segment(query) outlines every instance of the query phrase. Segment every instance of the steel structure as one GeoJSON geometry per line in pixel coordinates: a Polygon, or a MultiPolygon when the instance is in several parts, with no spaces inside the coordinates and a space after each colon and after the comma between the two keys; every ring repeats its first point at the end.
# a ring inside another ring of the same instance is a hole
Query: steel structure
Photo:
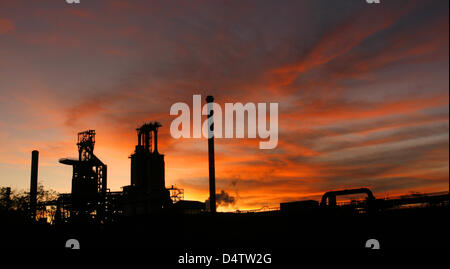
{"type": "MultiPolygon", "coordinates": [[[[107,166],[98,158],[94,155],[95,135],[95,130],[90,130],[78,133],[78,139],[77,143],[78,149],[78,159],[59,159],[60,163],[73,166],[72,189],[70,196],[62,195],[59,200],[60,202],[58,207],[71,213],[67,214],[71,217],[88,218],[103,220],[105,216],[105,207],[107,187],[107,166]]],[[[67,212],[62,215],[65,216],[67,212]]]]}
{"type": "MultiPolygon", "coordinates": [[[[59,163],[73,166],[72,187],[71,193],[60,194],[57,200],[42,202],[37,204],[37,214],[42,219],[50,219],[50,223],[89,222],[97,222],[102,223],[115,221],[121,216],[145,215],[171,209],[180,212],[202,212],[205,203],[192,201],[184,201],[184,190],[173,186],[167,189],[165,185],[165,171],[164,156],[158,152],[158,128],[162,126],[157,122],[143,124],[137,131],[138,141],[134,153],[130,156],[131,162],[131,185],[124,186],[122,192],[110,192],[107,188],[107,166],[94,154],[95,138],[95,130],[90,130],[78,133],[77,145],[78,149],[78,159],[60,159],[59,163]],[[176,207],[171,206],[176,203],[176,207]]],[[[37,154],[33,154],[31,191],[37,184],[37,154]]]]}
{"type": "Polygon", "coordinates": [[[184,200],[184,189],[178,188],[173,185],[169,188],[168,189],[170,193],[170,197],[173,202],[174,203],[178,202],[182,200],[184,200]]]}
{"type": "Polygon", "coordinates": [[[125,201],[124,210],[126,215],[138,215],[158,212],[169,207],[172,203],[169,192],[165,186],[165,170],[164,155],[158,152],[158,129],[162,125],[157,122],[143,124],[137,131],[138,143],[135,148],[135,152],[130,156],[131,162],[131,185],[123,187],[125,201]]]}

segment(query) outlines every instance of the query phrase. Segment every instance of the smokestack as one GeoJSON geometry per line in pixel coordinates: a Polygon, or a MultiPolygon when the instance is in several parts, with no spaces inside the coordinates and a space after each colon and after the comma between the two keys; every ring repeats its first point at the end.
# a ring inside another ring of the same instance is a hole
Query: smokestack
{"type": "Polygon", "coordinates": [[[210,200],[209,198],[210,204],[210,213],[216,213],[216,204],[215,181],[215,171],[214,148],[214,126],[213,115],[214,113],[213,108],[213,104],[214,100],[213,96],[207,96],[206,98],[208,114],[208,126],[211,126],[208,131],[208,144],[209,166],[209,182],[210,200]]]}
{"type": "Polygon", "coordinates": [[[31,171],[30,192],[30,216],[33,221],[35,219],[36,211],[37,195],[38,175],[38,163],[39,153],[36,149],[32,151],[31,171]]]}

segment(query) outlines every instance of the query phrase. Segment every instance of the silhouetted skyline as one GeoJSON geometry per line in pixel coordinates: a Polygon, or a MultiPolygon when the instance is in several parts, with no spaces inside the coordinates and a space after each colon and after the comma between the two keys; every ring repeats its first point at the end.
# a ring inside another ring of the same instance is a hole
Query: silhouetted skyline
{"type": "Polygon", "coordinates": [[[317,198],[330,189],[369,187],[377,197],[407,193],[448,190],[449,108],[448,1],[384,1],[382,5],[367,5],[364,0],[338,1],[202,1],[84,1],[75,7],[60,1],[0,1],[0,185],[28,190],[30,178],[30,151],[36,149],[40,151],[39,182],[61,193],[70,191],[71,168],[58,163],[59,158],[73,154],[75,134],[84,130],[95,129],[97,133],[96,153],[108,166],[108,187],[116,191],[130,181],[129,156],[136,140],[135,128],[143,122],[160,121],[163,126],[158,137],[160,147],[164,149],[166,169],[166,186],[176,185],[185,189],[186,199],[205,201],[208,197],[208,160],[206,139],[175,140],[169,136],[170,106],[176,102],[191,102],[193,94],[213,95],[218,103],[233,102],[279,102],[279,140],[277,148],[271,151],[258,150],[258,139],[215,140],[215,169],[217,193],[223,190],[235,199],[229,210],[257,208],[282,202],[317,198]]]}

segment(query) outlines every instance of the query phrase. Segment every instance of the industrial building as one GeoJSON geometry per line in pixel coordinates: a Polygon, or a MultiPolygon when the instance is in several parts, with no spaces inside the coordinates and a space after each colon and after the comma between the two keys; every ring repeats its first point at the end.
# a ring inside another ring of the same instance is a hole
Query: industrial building
{"type": "MultiPolygon", "coordinates": [[[[60,194],[57,200],[37,203],[36,195],[38,182],[38,151],[32,151],[30,194],[30,218],[35,221],[37,215],[44,216],[54,224],[63,223],[107,223],[116,222],[122,217],[142,216],[156,214],[213,214],[216,207],[212,208],[204,202],[184,200],[184,190],[173,186],[166,188],[165,183],[165,168],[164,155],[158,152],[158,129],[162,126],[157,122],[147,123],[136,129],[137,133],[137,144],[133,152],[130,156],[130,185],[124,186],[122,191],[111,192],[107,187],[107,165],[100,160],[94,153],[95,139],[95,130],[90,130],[78,133],[77,145],[78,149],[78,159],[63,158],[58,161],[62,164],[73,166],[71,193],[60,194]]],[[[320,202],[313,200],[297,201],[281,203],[279,208],[265,208],[254,210],[236,211],[235,214],[249,213],[254,214],[303,214],[318,211],[325,212],[330,209],[359,213],[372,213],[401,206],[421,203],[429,205],[443,205],[448,206],[449,192],[424,195],[393,197],[389,199],[376,199],[372,192],[366,188],[355,189],[331,191],[325,193],[320,202]],[[354,194],[366,194],[366,199],[344,204],[337,202],[337,196],[353,195],[354,194]]],[[[208,142],[210,151],[210,191],[215,192],[215,184],[213,136],[208,142]]]]}
{"type": "Polygon", "coordinates": [[[73,166],[71,193],[60,194],[57,200],[37,203],[36,194],[38,179],[37,173],[38,165],[38,151],[32,151],[32,168],[30,190],[30,218],[36,220],[36,211],[41,211],[39,215],[46,216],[51,215],[52,223],[89,222],[107,223],[116,221],[120,216],[136,216],[169,212],[192,214],[205,212],[205,202],[184,200],[184,190],[172,186],[166,189],[165,182],[165,170],[164,155],[158,152],[158,128],[162,126],[157,122],[143,124],[137,130],[137,144],[134,151],[129,158],[131,162],[130,185],[124,186],[121,192],[111,192],[107,187],[107,165],[100,160],[94,153],[95,139],[95,130],[90,130],[78,133],[78,159],[63,158],[58,161],[62,164],[73,166]],[[49,208],[55,208],[52,212],[48,212],[49,208]]]}
{"type": "MultiPolygon", "coordinates": [[[[184,190],[173,186],[167,188],[165,184],[165,166],[164,155],[158,151],[158,129],[162,126],[157,121],[144,124],[136,129],[137,135],[137,143],[133,152],[130,156],[130,185],[124,186],[122,191],[111,192],[107,186],[107,165],[94,154],[95,138],[95,130],[88,130],[77,134],[78,159],[59,159],[60,164],[71,165],[73,168],[71,193],[60,194],[57,200],[37,203],[38,169],[38,151],[32,152],[29,212],[30,219],[35,222],[39,216],[54,224],[63,223],[118,223],[121,219],[129,217],[157,215],[186,215],[199,214],[216,215],[216,208],[214,143],[214,125],[210,124],[208,143],[209,171],[209,187],[210,197],[209,202],[191,201],[184,200],[184,190]]],[[[416,206],[420,204],[428,206],[448,206],[449,196],[448,192],[410,196],[396,197],[388,199],[376,199],[372,192],[367,188],[357,188],[353,189],[330,191],[325,193],[320,202],[314,200],[298,201],[281,203],[279,208],[264,208],[256,210],[238,211],[231,214],[287,215],[307,214],[316,213],[327,214],[329,211],[354,214],[377,214],[383,211],[408,206],[416,206]],[[347,203],[337,203],[337,197],[356,194],[366,194],[366,199],[353,200],[347,203]]],[[[213,121],[212,103],[215,99],[209,95],[206,99],[208,106],[208,120],[213,121]]]]}
{"type": "MultiPolygon", "coordinates": [[[[164,155],[158,150],[158,129],[162,126],[157,122],[149,122],[136,129],[136,145],[130,156],[130,184],[123,187],[121,191],[109,191],[107,184],[107,165],[94,152],[96,132],[91,129],[77,134],[78,159],[60,159],[61,164],[73,166],[71,193],[59,194],[57,199],[40,203],[37,198],[38,188],[38,169],[39,151],[33,151],[31,155],[31,174],[28,221],[8,224],[5,229],[17,232],[7,235],[5,242],[19,246],[36,242],[47,247],[64,246],[67,240],[75,238],[84,246],[95,247],[114,247],[131,246],[159,248],[184,247],[234,247],[238,244],[248,247],[262,247],[285,246],[286,241],[296,242],[299,247],[346,247],[363,246],[368,238],[381,238],[383,246],[396,246],[400,244],[441,246],[447,244],[440,236],[448,233],[448,214],[449,192],[402,196],[379,199],[367,188],[358,188],[326,191],[320,200],[289,201],[281,203],[279,207],[215,213],[215,180],[214,135],[208,137],[209,182],[210,202],[184,200],[184,190],[173,186],[166,187],[164,155]],[[357,195],[365,197],[343,202],[337,198],[357,195]]],[[[207,115],[212,120],[211,110],[207,115]]],[[[208,96],[208,101],[212,102],[213,98],[208,96]]]]}

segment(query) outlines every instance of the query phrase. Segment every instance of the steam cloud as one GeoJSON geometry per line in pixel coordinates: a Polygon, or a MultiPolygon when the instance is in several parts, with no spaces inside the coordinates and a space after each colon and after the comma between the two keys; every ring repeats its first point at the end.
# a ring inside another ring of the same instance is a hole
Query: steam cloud
{"type": "MultiPolygon", "coordinates": [[[[220,193],[216,193],[216,204],[219,206],[227,206],[234,205],[236,201],[236,198],[230,195],[226,191],[222,190],[221,189],[220,193]]],[[[205,201],[208,206],[209,203],[209,198],[205,201]]]]}

